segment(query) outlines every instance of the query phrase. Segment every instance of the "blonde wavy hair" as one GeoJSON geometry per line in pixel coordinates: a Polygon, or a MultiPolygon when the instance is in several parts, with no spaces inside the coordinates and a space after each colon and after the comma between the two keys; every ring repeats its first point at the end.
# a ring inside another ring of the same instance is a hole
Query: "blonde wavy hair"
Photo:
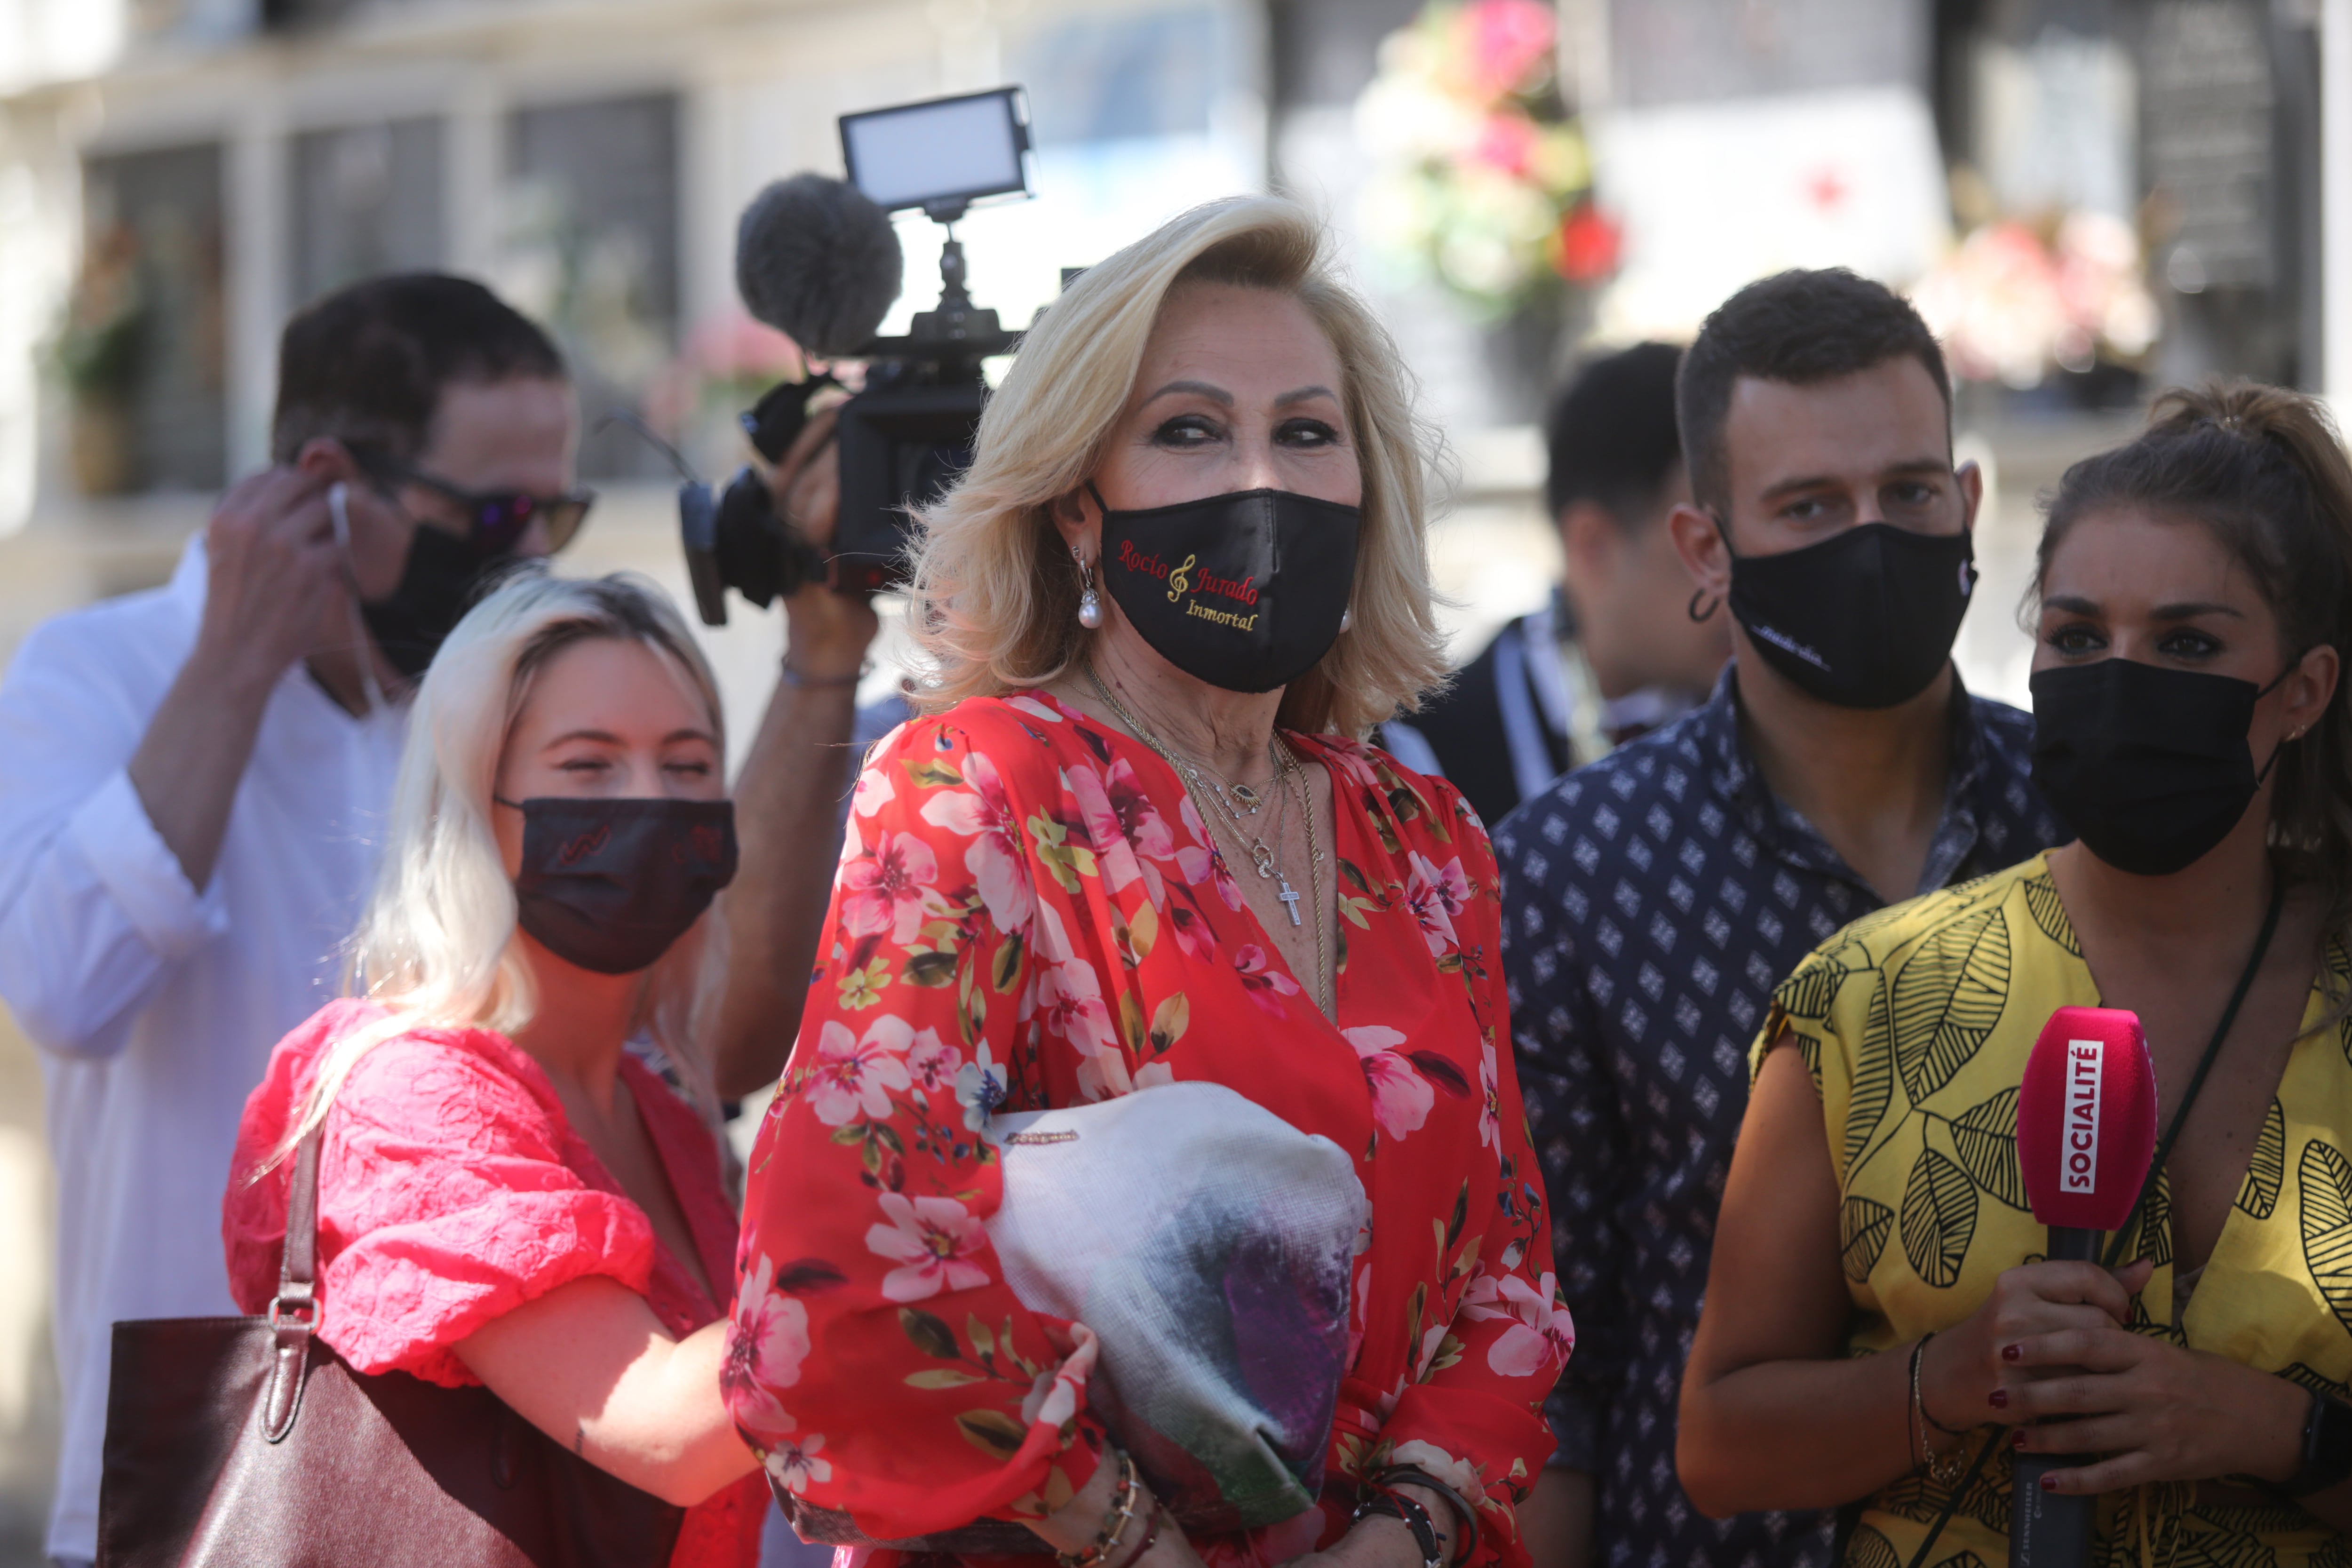
{"type": "Polygon", "coordinates": [[[952,490],[916,512],[911,618],[915,638],[930,661],[921,701],[927,708],[1038,686],[1057,678],[1083,652],[1088,634],[1076,621],[1081,580],[1048,512],[1093,474],[1130,396],[1149,338],[1170,292],[1183,283],[1210,282],[1285,291],[1301,301],[1329,338],[1342,367],[1342,399],[1362,472],[1362,531],[1348,632],[1313,669],[1286,689],[1276,722],[1294,731],[1362,733],[1444,683],[1446,668],[1425,547],[1425,476],[1444,461],[1440,438],[1413,411],[1412,382],[1389,335],[1366,305],[1333,276],[1321,227],[1302,206],[1283,198],[1235,197],[1196,207],[1083,273],[1027,333],[1014,364],[981,418],[973,463],[952,490]]]}
{"type": "MultiPolygon", "coordinates": [[[[672,665],[700,698],[723,753],[723,715],[714,676],[669,597],[649,581],[627,572],[593,579],[560,579],[535,566],[508,580],[467,612],[438,651],[418,691],[397,773],[379,875],[346,958],[345,991],[385,1005],[387,1016],[343,1037],[324,1055],[303,1110],[265,1169],[281,1160],[322,1121],[348,1074],[373,1047],[418,1027],[483,1027],[511,1036],[534,1016],[538,998],[530,968],[515,947],[519,907],[491,824],[492,795],[504,748],[541,669],[564,647],[593,639],[642,643],[672,665]]],[[[723,963],[724,930],[714,907],[648,971],[633,1030],[649,1031],[708,1115],[717,1103],[693,1022],[706,974],[723,963]]]]}

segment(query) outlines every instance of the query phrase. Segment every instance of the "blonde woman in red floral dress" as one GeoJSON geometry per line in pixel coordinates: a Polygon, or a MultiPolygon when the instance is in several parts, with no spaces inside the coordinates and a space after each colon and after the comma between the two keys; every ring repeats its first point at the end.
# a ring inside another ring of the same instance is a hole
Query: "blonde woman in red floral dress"
{"type": "Polygon", "coordinates": [[[932,710],[877,746],[856,791],[822,961],[795,1052],[753,1152],[726,1391],[739,1426],[803,1521],[842,1514],[874,1542],[910,1541],[991,1520],[1023,1522],[1065,1560],[1112,1568],[1311,1562],[1359,1568],[1525,1564],[1514,1516],[1553,1445],[1538,1412],[1571,1347],[1507,1046],[1496,870],[1484,829],[1456,792],[1351,739],[1442,678],[1422,536],[1422,449],[1391,347],[1361,305],[1327,277],[1312,220],[1286,202],[1244,198],[1196,210],[1085,274],[1034,330],[984,421],[972,469],[924,519],[915,626],[936,666],[932,710]],[[1073,1106],[1190,1081],[1219,1084],[1349,1153],[1370,1206],[1349,1279],[1345,1366],[1317,1506],[1282,1524],[1192,1540],[1130,1470],[1088,1395],[1097,1344],[1087,1326],[1029,1310],[1012,1290],[984,1227],[1004,1193],[1000,1152],[980,1134],[993,1112],[1073,1106]]]}

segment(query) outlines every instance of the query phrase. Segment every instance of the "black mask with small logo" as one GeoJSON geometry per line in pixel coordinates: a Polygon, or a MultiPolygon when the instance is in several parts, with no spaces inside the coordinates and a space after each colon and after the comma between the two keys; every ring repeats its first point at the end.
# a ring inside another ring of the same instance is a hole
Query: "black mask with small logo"
{"type": "Polygon", "coordinates": [[[2279,752],[2256,771],[2248,741],[2255,703],[2292,673],[2259,689],[2248,680],[2110,658],[2094,663],[2045,668],[2030,677],[2036,726],[2031,776],[2056,813],[2096,858],[2125,872],[2144,876],[2168,875],[2185,868],[2219,845],[2239,823],[2279,752]]]}
{"type": "MultiPolygon", "coordinates": [[[[1944,668],[1976,584],[1970,533],[1928,535],[1876,521],[1853,527],[1812,545],[1763,557],[1733,553],[1729,606],[1761,657],[1799,688],[1830,704],[1858,710],[1882,710],[1906,702],[1925,690],[1944,668]]],[[[1716,523],[1730,552],[1729,532],[1718,517],[1716,523]]]]}
{"type": "Polygon", "coordinates": [[[558,957],[586,970],[607,974],[635,973],[651,966],[690,928],[736,873],[738,852],[731,802],[658,798],[532,797],[519,803],[493,797],[524,814],[524,840],[515,887],[520,927],[558,957]]]}
{"type": "Polygon", "coordinates": [[[1284,687],[1314,668],[1336,642],[1352,592],[1361,526],[1361,510],[1284,490],[1260,489],[1140,510],[1102,509],[1100,573],[1108,593],[1150,646],[1178,668],[1213,687],[1256,694],[1284,687]]]}

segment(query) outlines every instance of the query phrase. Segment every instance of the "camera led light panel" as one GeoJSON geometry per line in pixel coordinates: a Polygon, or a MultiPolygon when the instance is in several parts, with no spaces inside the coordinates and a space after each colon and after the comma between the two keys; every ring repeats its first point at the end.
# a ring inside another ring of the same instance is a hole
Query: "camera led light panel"
{"type": "Polygon", "coordinates": [[[861,193],[886,210],[961,206],[985,196],[1028,192],[1024,156],[1030,146],[1017,86],[840,117],[839,126],[849,178],[861,193]]]}

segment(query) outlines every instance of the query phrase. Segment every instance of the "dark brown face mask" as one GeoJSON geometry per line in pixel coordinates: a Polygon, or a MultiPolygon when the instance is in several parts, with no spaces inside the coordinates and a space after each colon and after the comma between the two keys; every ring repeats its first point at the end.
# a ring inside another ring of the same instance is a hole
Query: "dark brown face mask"
{"type": "Polygon", "coordinates": [[[1261,693],[1286,686],[1313,668],[1336,642],[1351,595],[1361,527],[1361,510],[1278,489],[1259,489],[1223,494],[1150,510],[1115,511],[1102,504],[1100,573],[1109,595],[1149,645],[1176,668],[1210,685],[1238,692],[1261,693]]]}
{"type": "Polygon", "coordinates": [[[635,973],[651,966],[693,925],[737,869],[738,851],[731,802],[659,798],[533,797],[519,803],[495,798],[524,815],[524,843],[515,886],[520,927],[558,957],[586,970],[607,974],[635,973]]]}

